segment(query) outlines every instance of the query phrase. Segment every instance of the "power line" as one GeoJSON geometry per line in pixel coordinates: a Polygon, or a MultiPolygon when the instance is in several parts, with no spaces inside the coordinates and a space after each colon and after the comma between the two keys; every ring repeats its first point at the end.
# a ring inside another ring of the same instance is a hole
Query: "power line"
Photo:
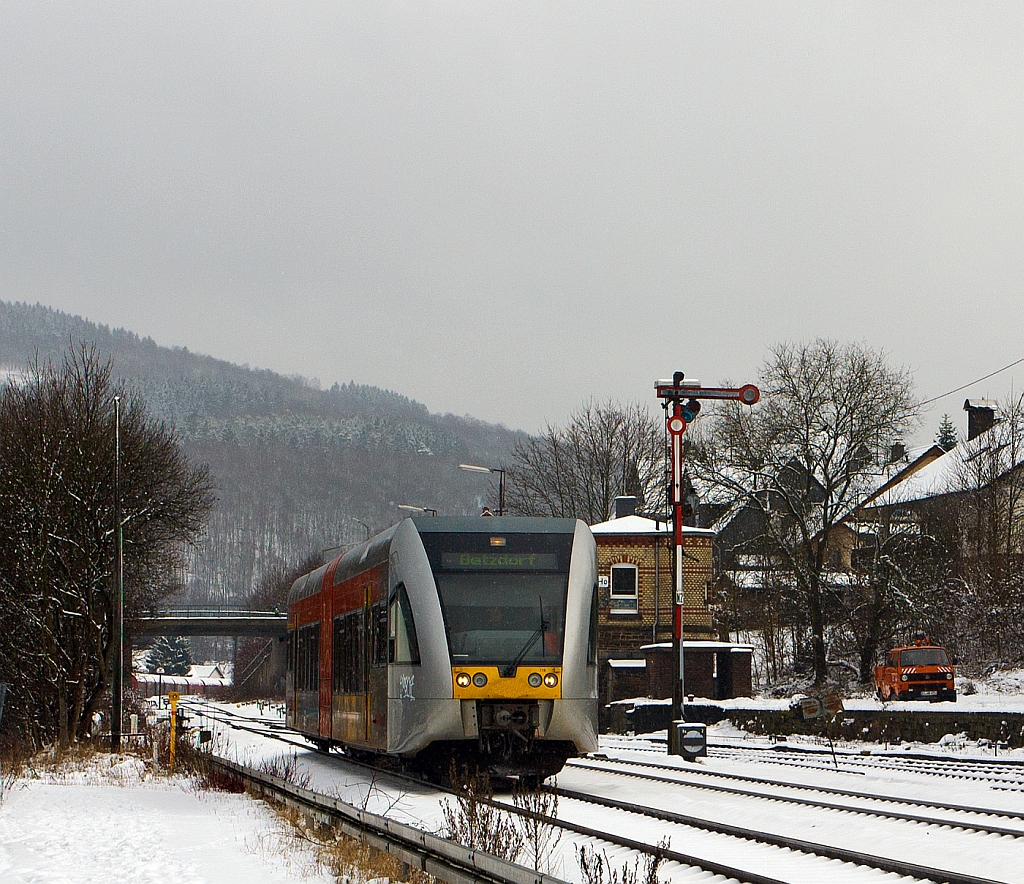
{"type": "Polygon", "coordinates": [[[954,393],[959,392],[982,381],[986,380],[1003,371],[1024,362],[1024,356],[1013,362],[979,378],[944,393],[921,402],[920,406],[927,405],[954,393]]]}

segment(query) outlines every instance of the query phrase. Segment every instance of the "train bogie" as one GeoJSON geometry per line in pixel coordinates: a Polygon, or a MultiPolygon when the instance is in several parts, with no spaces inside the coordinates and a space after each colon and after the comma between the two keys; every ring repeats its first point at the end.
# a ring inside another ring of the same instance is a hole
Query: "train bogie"
{"type": "Polygon", "coordinates": [[[289,604],[288,723],[319,744],[340,745],[352,752],[369,752],[442,773],[453,761],[481,766],[497,774],[539,778],[559,770],[568,757],[596,750],[596,553],[592,534],[582,522],[561,519],[471,518],[411,518],[295,582],[289,604]]]}

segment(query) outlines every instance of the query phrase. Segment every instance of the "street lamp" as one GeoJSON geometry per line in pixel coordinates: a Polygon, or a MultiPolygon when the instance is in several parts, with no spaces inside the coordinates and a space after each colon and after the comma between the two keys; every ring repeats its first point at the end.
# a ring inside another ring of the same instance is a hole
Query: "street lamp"
{"type": "Polygon", "coordinates": [[[419,514],[429,514],[436,517],[438,511],[433,508],[416,506],[414,505],[400,505],[396,508],[407,512],[419,514]]]}
{"type": "Polygon", "coordinates": [[[485,473],[497,473],[499,476],[499,497],[498,516],[504,515],[505,503],[505,469],[487,467],[468,464],[459,464],[459,469],[470,472],[485,473]]]}
{"type": "Polygon", "coordinates": [[[116,551],[116,596],[114,604],[114,630],[115,657],[111,688],[111,751],[118,754],[121,749],[121,738],[123,707],[124,607],[123,562],[123,535],[120,478],[121,459],[120,450],[120,396],[114,396],[115,424],[114,520],[116,551]]]}

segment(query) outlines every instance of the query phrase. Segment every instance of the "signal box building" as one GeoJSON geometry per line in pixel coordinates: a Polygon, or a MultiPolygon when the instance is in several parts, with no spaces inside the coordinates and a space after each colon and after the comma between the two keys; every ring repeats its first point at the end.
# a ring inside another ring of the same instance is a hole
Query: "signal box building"
{"type": "MultiPolygon", "coordinates": [[[[634,498],[617,498],[614,519],[592,526],[598,553],[598,642],[601,707],[614,701],[638,697],[671,698],[675,602],[673,562],[674,544],[671,522],[636,516],[634,498]]],[[[707,528],[683,527],[684,645],[687,693],[717,699],[750,694],[750,647],[717,642],[709,595],[714,580],[713,551],[715,532],[707,528]]]]}

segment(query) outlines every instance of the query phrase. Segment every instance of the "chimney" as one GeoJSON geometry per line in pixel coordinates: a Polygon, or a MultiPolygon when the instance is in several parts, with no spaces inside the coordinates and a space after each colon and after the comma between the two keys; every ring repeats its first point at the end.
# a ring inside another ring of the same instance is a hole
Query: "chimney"
{"type": "Polygon", "coordinates": [[[964,405],[964,410],[968,412],[968,442],[992,428],[994,424],[997,404],[990,400],[982,399],[974,400],[966,399],[964,405]]]}
{"type": "Polygon", "coordinates": [[[898,440],[890,447],[889,458],[889,463],[894,463],[903,459],[907,453],[906,446],[902,440],[898,440]]]}
{"type": "Polygon", "coordinates": [[[612,518],[616,519],[636,514],[636,502],[637,500],[635,496],[619,496],[614,499],[612,518]]]}

